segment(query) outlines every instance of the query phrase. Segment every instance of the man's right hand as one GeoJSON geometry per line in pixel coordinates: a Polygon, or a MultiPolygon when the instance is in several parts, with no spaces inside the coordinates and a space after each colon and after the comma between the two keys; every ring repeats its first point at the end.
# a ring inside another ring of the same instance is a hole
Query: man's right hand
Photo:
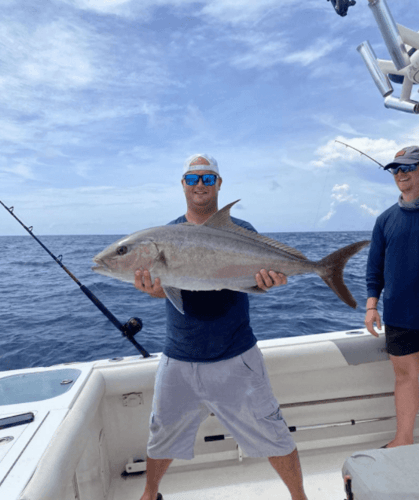
{"type": "Polygon", "coordinates": [[[138,269],[135,273],[135,282],[134,286],[140,291],[148,293],[151,297],[158,298],[165,298],[166,296],[161,284],[159,277],[155,279],[154,284],[151,279],[150,272],[146,269],[138,269]]]}
{"type": "Polygon", "coordinates": [[[374,326],[374,322],[377,326],[377,328],[381,330],[381,320],[380,315],[376,309],[371,309],[366,311],[365,321],[365,325],[367,329],[370,333],[376,337],[379,337],[379,334],[375,331],[374,326]]]}

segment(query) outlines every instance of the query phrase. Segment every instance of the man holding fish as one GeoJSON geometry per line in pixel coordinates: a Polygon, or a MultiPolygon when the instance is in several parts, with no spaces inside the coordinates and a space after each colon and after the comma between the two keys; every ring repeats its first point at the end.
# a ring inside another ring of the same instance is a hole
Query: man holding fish
{"type": "Polygon", "coordinates": [[[182,184],[187,204],[187,213],[167,225],[141,230],[119,240],[94,257],[95,272],[134,284],[140,290],[154,297],[166,298],[167,333],[163,354],[157,373],[148,447],[147,484],[142,500],[162,499],[157,492],[158,485],[173,458],[192,459],[195,437],[201,422],[211,414],[215,414],[248,456],[267,458],[289,488],[293,500],[306,500],[297,450],[272,391],[263,359],[250,325],[248,293],[264,294],[269,288],[285,284],[288,276],[315,272],[340,299],[352,308],[356,308],[356,302],[343,280],[344,266],[351,257],[368,245],[369,241],[356,242],[339,249],[317,262],[311,261],[298,250],[256,232],[250,223],[229,216],[233,202],[218,211],[218,193],[222,183],[217,163],[211,156],[200,154],[189,158],[185,163],[182,184]]]}
{"type": "MultiPolygon", "coordinates": [[[[304,490],[300,464],[296,447],[272,391],[263,359],[249,323],[249,304],[247,294],[234,290],[182,291],[181,306],[176,307],[176,301],[167,301],[167,339],[157,374],[153,409],[150,421],[150,436],[148,445],[147,484],[141,500],[154,500],[163,498],[158,491],[159,483],[173,459],[192,459],[195,435],[200,423],[211,414],[215,414],[247,454],[254,457],[268,457],[271,464],[287,485],[293,500],[307,500],[304,490]]],[[[191,157],[185,162],[182,183],[187,205],[187,213],[170,224],[203,224],[218,211],[218,195],[222,182],[216,160],[209,155],[199,154],[191,157]]],[[[165,298],[167,294],[158,277],[153,281],[149,269],[139,269],[135,274],[135,287],[153,297],[165,298]]],[[[286,275],[262,268],[255,276],[255,288],[262,293],[272,287],[287,284],[286,275]]],[[[231,218],[235,225],[255,232],[251,225],[239,219],[231,218]]]]}

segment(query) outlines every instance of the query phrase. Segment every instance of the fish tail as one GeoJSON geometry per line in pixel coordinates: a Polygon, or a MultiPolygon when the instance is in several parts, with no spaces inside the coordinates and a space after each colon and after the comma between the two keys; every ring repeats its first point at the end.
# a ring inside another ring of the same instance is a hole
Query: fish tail
{"type": "Polygon", "coordinates": [[[319,271],[319,275],[324,281],[336,294],[341,300],[351,307],[355,309],[357,304],[354,298],[344,282],[343,277],[343,271],[346,264],[349,259],[362,249],[368,245],[371,242],[366,240],[351,244],[338,250],[327,256],[317,263],[322,267],[319,271]]]}

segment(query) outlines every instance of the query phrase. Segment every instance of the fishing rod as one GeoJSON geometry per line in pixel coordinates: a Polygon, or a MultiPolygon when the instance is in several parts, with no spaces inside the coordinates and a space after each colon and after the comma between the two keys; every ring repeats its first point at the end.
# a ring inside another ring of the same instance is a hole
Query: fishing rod
{"type": "Polygon", "coordinates": [[[0,203],[19,223],[41,246],[60,266],[80,288],[80,289],[93,303],[121,332],[123,336],[127,338],[136,348],[141,353],[144,358],[150,357],[150,355],[133,337],[141,330],[143,325],[141,319],[133,317],[124,324],[123,324],[112,314],[98,298],[72,274],[62,262],[62,256],[56,257],[33,233],[33,226],[28,227],[13,213],[14,207],[7,207],[0,199],[0,203]]]}
{"type": "Polygon", "coordinates": [[[376,163],[382,168],[384,169],[384,166],[374,159],[365,153],[350,145],[337,140],[334,141],[337,142],[347,147],[349,147],[360,153],[360,154],[365,156],[371,160],[376,163]]]}

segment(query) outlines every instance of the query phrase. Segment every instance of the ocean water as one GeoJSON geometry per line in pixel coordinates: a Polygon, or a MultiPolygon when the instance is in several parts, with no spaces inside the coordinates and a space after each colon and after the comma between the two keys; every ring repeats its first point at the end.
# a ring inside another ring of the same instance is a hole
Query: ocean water
{"type": "MultiPolygon", "coordinates": [[[[92,303],[81,291],[78,286],[30,235],[0,237],[0,364],[0,371],[39,366],[48,366],[60,363],[137,355],[138,351],[92,303]]],[[[316,274],[290,277],[287,285],[273,289],[264,295],[250,295],[251,319],[255,334],[259,340],[321,333],[359,328],[363,327],[366,297],[365,276],[368,247],[350,259],[345,269],[344,280],[358,303],[358,308],[354,310],[341,302],[316,274]]],[[[94,273],[91,269],[93,256],[120,237],[107,235],[38,236],[55,256],[62,255],[62,262],[82,284],[89,288],[122,323],[134,316],[141,318],[144,326],[135,339],[150,352],[160,352],[163,346],[165,331],[165,300],[151,298],[138,291],[131,285],[94,273]]],[[[300,250],[311,260],[318,260],[341,247],[356,241],[370,239],[371,232],[315,232],[311,233],[268,233],[271,237],[300,250]]]]}

